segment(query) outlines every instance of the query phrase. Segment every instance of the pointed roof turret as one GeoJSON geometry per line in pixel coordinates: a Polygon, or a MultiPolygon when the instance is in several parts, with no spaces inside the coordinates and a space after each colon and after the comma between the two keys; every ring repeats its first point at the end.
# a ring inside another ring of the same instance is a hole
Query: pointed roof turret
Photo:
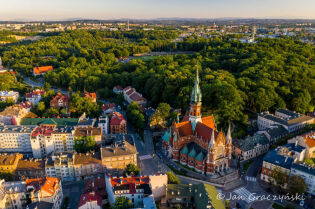
{"type": "Polygon", "coordinates": [[[228,132],[227,130],[226,139],[226,144],[230,144],[232,142],[232,138],[231,133],[230,123],[229,122],[228,132]]]}
{"type": "Polygon", "coordinates": [[[196,71],[196,76],[195,81],[194,88],[191,94],[191,102],[196,103],[200,103],[202,99],[202,96],[201,91],[199,85],[199,80],[198,67],[196,71]]]}
{"type": "Polygon", "coordinates": [[[214,147],[215,142],[213,141],[215,141],[214,136],[214,131],[212,128],[212,133],[211,138],[209,144],[209,148],[214,147]]]}

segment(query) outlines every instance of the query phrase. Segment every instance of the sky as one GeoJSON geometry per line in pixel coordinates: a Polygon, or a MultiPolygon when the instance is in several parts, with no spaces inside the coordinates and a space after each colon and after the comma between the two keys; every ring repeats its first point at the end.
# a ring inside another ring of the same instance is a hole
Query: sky
{"type": "Polygon", "coordinates": [[[0,0],[0,21],[11,20],[62,20],[79,18],[94,19],[118,19],[122,18],[135,19],[170,18],[174,17],[187,18],[210,18],[210,19],[227,17],[240,18],[296,18],[315,19],[315,0],[0,0]]]}

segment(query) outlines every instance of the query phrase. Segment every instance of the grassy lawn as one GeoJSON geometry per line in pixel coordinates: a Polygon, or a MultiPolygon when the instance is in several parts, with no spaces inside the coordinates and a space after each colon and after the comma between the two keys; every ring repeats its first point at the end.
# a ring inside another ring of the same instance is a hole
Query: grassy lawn
{"type": "Polygon", "coordinates": [[[174,168],[171,166],[167,165],[175,174],[189,177],[187,174],[174,168]]]}
{"type": "Polygon", "coordinates": [[[275,203],[271,206],[275,209],[284,209],[286,208],[276,203],[275,203]]]}
{"type": "Polygon", "coordinates": [[[187,165],[183,165],[178,162],[174,162],[177,164],[181,166],[194,172],[199,173],[197,172],[192,168],[188,167],[187,165]]]}
{"type": "Polygon", "coordinates": [[[254,160],[252,160],[254,159],[250,160],[244,163],[243,167],[243,171],[245,171],[245,173],[250,165],[254,160]]]}
{"type": "Polygon", "coordinates": [[[217,209],[225,209],[225,207],[222,201],[223,200],[218,199],[218,194],[216,188],[213,186],[208,184],[204,184],[204,185],[209,196],[211,200],[211,202],[214,208],[217,209]]]}

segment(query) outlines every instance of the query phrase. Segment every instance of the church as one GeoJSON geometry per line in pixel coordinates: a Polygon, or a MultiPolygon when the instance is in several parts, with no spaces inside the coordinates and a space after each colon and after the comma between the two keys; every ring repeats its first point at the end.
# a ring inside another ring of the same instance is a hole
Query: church
{"type": "Polygon", "coordinates": [[[183,118],[181,122],[178,121],[173,123],[169,130],[165,132],[164,136],[162,138],[162,145],[169,157],[176,161],[178,161],[182,164],[194,169],[198,172],[209,175],[215,174],[217,172],[224,171],[229,168],[231,159],[232,140],[230,126],[226,135],[222,131],[218,131],[213,116],[202,117],[201,112],[202,96],[199,84],[198,70],[197,69],[194,87],[190,99],[190,105],[189,116],[183,118]]]}

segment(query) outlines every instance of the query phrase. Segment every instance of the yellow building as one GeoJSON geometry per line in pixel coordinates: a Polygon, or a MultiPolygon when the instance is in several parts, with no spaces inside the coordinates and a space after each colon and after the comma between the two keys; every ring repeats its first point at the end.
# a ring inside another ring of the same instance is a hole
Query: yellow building
{"type": "Polygon", "coordinates": [[[125,169],[128,164],[133,164],[137,165],[137,152],[135,146],[131,144],[125,140],[120,140],[122,141],[118,141],[114,142],[111,146],[104,147],[106,148],[101,148],[101,153],[102,165],[104,169],[111,170],[121,170],[125,169]]]}
{"type": "Polygon", "coordinates": [[[23,156],[24,155],[16,153],[18,154],[6,155],[0,155],[0,172],[8,173],[12,173],[16,170],[19,160],[23,158],[23,156]]]}
{"type": "Polygon", "coordinates": [[[97,153],[92,152],[90,153],[85,153],[87,154],[79,153],[75,153],[73,157],[73,162],[76,180],[79,180],[86,179],[94,177],[95,178],[99,176],[102,176],[103,170],[99,152],[97,153]]]}

